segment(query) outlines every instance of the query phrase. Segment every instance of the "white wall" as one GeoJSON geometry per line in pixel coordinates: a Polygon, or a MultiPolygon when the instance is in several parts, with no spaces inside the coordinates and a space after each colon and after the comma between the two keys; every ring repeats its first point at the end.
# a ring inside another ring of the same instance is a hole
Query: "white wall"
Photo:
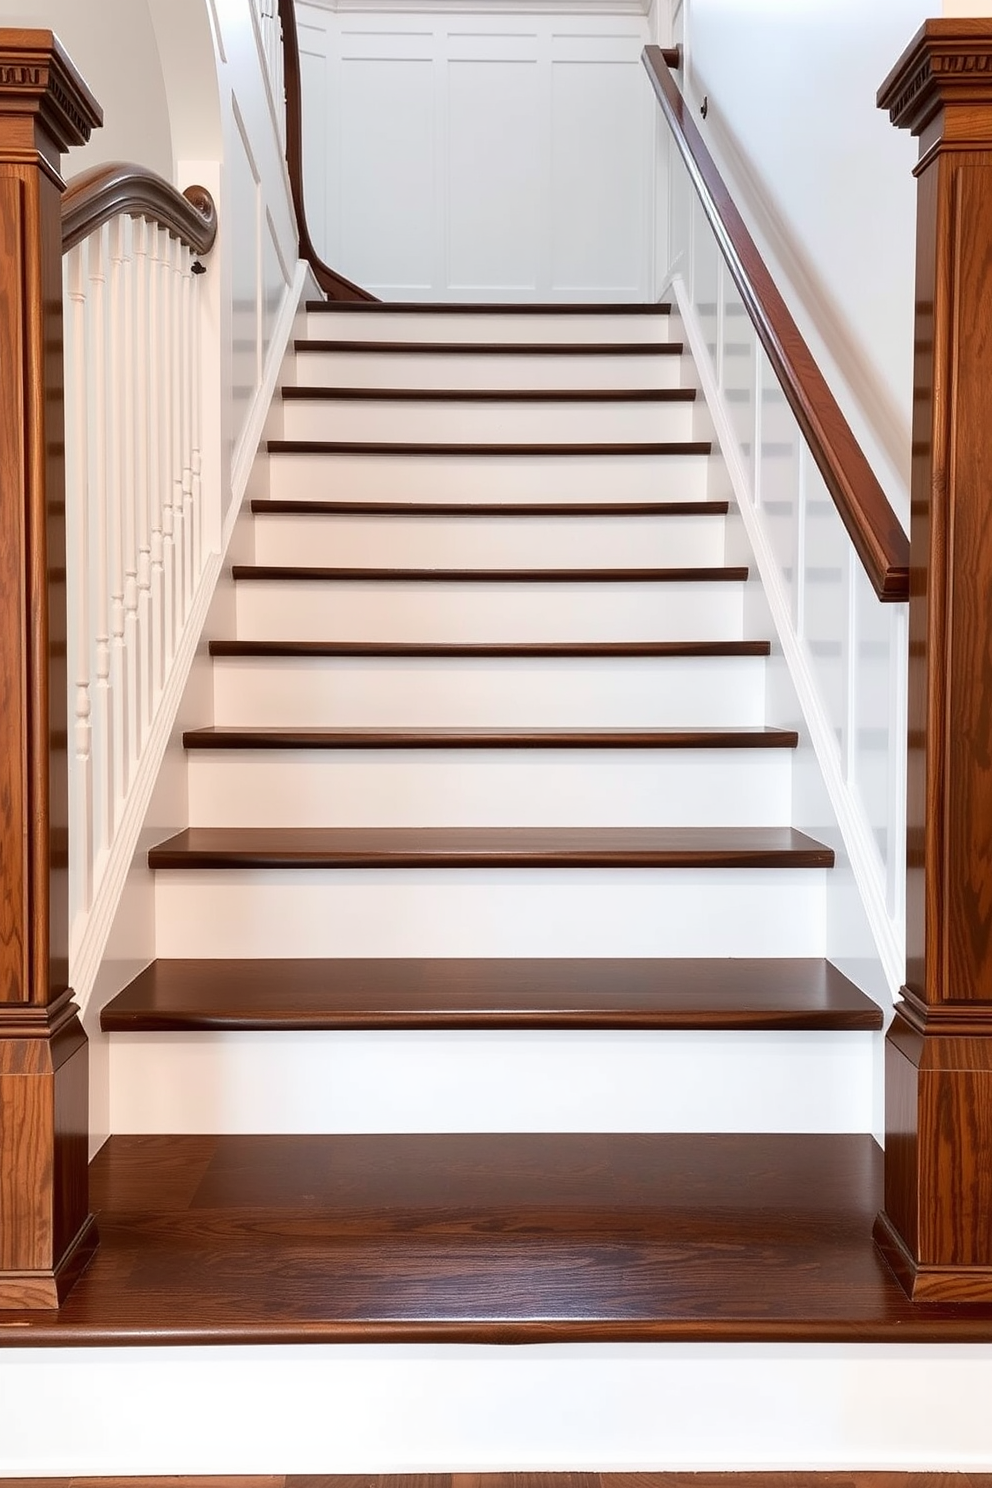
{"type": "Polygon", "coordinates": [[[297,5],[303,63],[308,218],[317,246],[334,268],[386,299],[634,299],[650,297],[653,222],[654,106],[639,62],[650,29],[643,14],[496,12],[497,7],[338,11],[308,0],[297,5]]]}
{"type": "Polygon", "coordinates": [[[676,25],[684,28],[689,90],[696,104],[706,94],[709,113],[701,128],[782,289],[896,509],[908,518],[915,235],[915,141],[875,107],[875,92],[925,17],[941,13],[937,0],[713,0],[684,0],[676,25]]]}

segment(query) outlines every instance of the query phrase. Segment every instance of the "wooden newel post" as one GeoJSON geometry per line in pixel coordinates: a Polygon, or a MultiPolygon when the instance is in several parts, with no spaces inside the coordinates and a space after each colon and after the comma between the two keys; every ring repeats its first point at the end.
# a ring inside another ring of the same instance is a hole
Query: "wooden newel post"
{"type": "Polygon", "coordinates": [[[876,1240],[911,1295],[918,1300],[992,1301],[992,20],[947,20],[926,22],[878,94],[894,123],[919,135],[915,383],[910,592],[907,983],[887,1040],[885,1208],[876,1225],[876,1240]]]}
{"type": "Polygon", "coordinates": [[[65,539],[60,178],[61,152],[87,139],[101,112],[50,31],[0,31],[0,1310],[56,1307],[97,1242],[87,1191],[87,1046],[68,984],[65,539]]]}

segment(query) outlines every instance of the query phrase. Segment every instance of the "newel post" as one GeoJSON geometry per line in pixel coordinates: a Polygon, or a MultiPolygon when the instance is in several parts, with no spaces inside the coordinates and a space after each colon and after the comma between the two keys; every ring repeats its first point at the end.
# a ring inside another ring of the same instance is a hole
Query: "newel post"
{"type": "Polygon", "coordinates": [[[50,31],[0,30],[0,1309],[55,1308],[97,1242],[87,1192],[87,1046],[68,984],[65,541],[60,176],[61,152],[87,139],[101,112],[50,31]]]}
{"type": "Polygon", "coordinates": [[[886,1207],[877,1222],[875,1239],[915,1300],[992,1301],[992,19],[927,21],[879,92],[878,105],[919,138],[915,382],[911,533],[910,610],[907,983],[886,1042],[886,1207]]]}

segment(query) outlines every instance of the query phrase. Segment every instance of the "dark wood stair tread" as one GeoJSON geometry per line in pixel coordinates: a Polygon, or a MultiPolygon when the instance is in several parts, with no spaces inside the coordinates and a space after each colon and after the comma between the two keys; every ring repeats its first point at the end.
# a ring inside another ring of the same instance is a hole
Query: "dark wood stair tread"
{"type": "Polygon", "coordinates": [[[256,498],[251,501],[252,515],[296,515],[435,517],[613,517],[726,516],[729,510],[729,501],[624,502],[533,502],[525,503],[503,502],[338,501],[256,498]]]}
{"type": "Polygon", "coordinates": [[[457,302],[363,301],[337,302],[312,300],[306,302],[307,313],[334,313],[371,314],[408,313],[436,315],[454,314],[571,315],[670,315],[672,306],[669,302],[557,302],[553,303],[521,302],[506,303],[492,302],[457,302]]]}
{"type": "Polygon", "coordinates": [[[706,456],[712,451],[709,441],[549,442],[507,442],[335,441],[274,439],[267,442],[269,454],[297,455],[312,454],[332,456],[353,455],[435,456],[442,457],[467,455],[491,458],[550,457],[590,458],[604,456],[633,457],[706,456]]]}
{"type": "Polygon", "coordinates": [[[483,403],[686,403],[695,401],[696,391],[690,388],[660,389],[529,389],[455,389],[300,386],[293,385],[282,388],[282,399],[289,401],[458,402],[483,403]]]}
{"type": "Polygon", "coordinates": [[[758,726],[737,728],[677,729],[570,728],[542,729],[470,727],[418,728],[330,728],[302,729],[210,726],[186,731],[183,736],[184,748],[200,750],[313,750],[373,749],[378,750],[495,749],[538,750],[579,749],[604,750],[740,749],[795,748],[799,742],[795,731],[758,726]]]}
{"type": "Polygon", "coordinates": [[[709,1342],[982,1343],[992,1342],[992,1305],[912,1304],[871,1242],[872,1225],[883,1201],[882,1153],[869,1135],[462,1134],[323,1136],[113,1136],[91,1165],[91,1206],[99,1214],[101,1246],[59,1311],[3,1313],[3,1346],[354,1342],[709,1342]]]}
{"type": "Polygon", "coordinates": [[[749,570],[744,566],[645,568],[476,568],[332,567],[323,566],[235,564],[231,570],[235,581],[298,581],[453,583],[604,583],[746,582],[749,570]]]}
{"type": "Polygon", "coordinates": [[[613,356],[623,355],[680,357],[685,349],[682,343],[669,341],[589,343],[558,342],[540,343],[468,343],[464,342],[359,340],[298,338],[293,343],[295,352],[340,353],[361,353],[464,354],[476,356],[496,355],[613,356]]]}
{"type": "Polygon", "coordinates": [[[320,657],[365,658],[382,657],[476,659],[492,658],[531,659],[642,659],[720,657],[768,657],[771,643],[764,641],[538,642],[515,643],[509,642],[464,643],[381,641],[313,641],[219,640],[209,642],[209,655],[235,657],[320,657]]]}
{"type": "Polygon", "coordinates": [[[470,827],[364,828],[223,828],[193,827],[182,831],[151,849],[147,858],[152,869],[353,868],[586,868],[825,868],[833,865],[833,850],[792,828],[474,828],[470,827]]]}
{"type": "Polygon", "coordinates": [[[817,959],[534,959],[392,959],[156,960],[104,1008],[100,1021],[104,1031],[494,1028],[865,1030],[882,1027],[882,1011],[831,964],[817,959]]]}

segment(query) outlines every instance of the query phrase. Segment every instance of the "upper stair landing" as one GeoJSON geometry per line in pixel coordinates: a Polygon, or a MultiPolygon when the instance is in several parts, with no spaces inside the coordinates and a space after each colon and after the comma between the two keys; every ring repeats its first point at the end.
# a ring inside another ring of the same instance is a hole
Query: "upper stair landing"
{"type": "Polygon", "coordinates": [[[671,305],[460,305],[454,304],[432,305],[385,302],[376,304],[307,302],[307,336],[313,338],[391,342],[408,340],[479,345],[513,343],[540,346],[558,344],[649,345],[668,341],[671,305]]]}

